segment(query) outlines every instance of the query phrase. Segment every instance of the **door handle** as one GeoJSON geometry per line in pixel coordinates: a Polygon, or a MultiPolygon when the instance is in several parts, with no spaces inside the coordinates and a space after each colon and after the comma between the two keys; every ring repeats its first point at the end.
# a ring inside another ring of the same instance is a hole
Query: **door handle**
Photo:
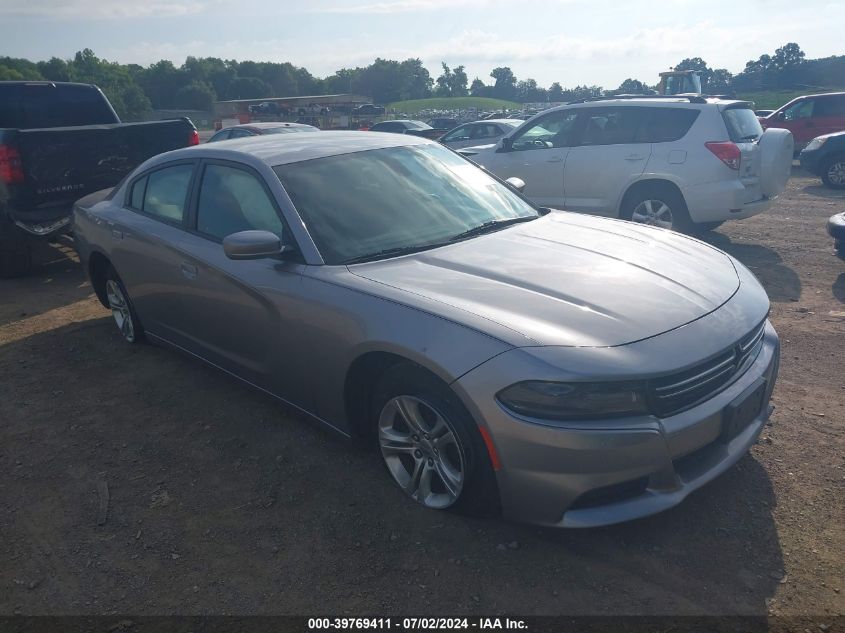
{"type": "Polygon", "coordinates": [[[189,279],[196,279],[198,271],[196,266],[183,261],[180,266],[183,276],[189,279]]]}
{"type": "Polygon", "coordinates": [[[645,155],[641,154],[631,154],[627,156],[626,155],[625,160],[630,161],[637,161],[646,159],[645,155]]]}
{"type": "Polygon", "coordinates": [[[551,158],[550,158],[545,162],[552,163],[556,163],[563,162],[563,157],[559,156],[551,158]]]}

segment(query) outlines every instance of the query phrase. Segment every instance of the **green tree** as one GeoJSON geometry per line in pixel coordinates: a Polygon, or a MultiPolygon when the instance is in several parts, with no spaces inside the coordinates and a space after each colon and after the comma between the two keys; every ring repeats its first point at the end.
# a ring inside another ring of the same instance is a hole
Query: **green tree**
{"type": "Polygon", "coordinates": [[[255,77],[238,77],[229,84],[227,95],[227,99],[257,99],[272,96],[272,89],[266,82],[259,78],[255,77]]]}
{"type": "Polygon", "coordinates": [[[401,99],[418,99],[430,96],[432,89],[433,81],[428,70],[422,65],[422,61],[418,58],[410,58],[400,63],[400,71],[402,79],[401,95],[401,99]]]}
{"type": "Polygon", "coordinates": [[[559,102],[563,101],[563,88],[559,82],[555,82],[550,85],[548,92],[549,101],[554,102],[559,102]]]}
{"type": "Polygon", "coordinates": [[[70,80],[70,70],[66,61],[53,56],[50,60],[38,62],[37,66],[40,73],[45,79],[52,81],[60,81],[65,82],[70,80]]]}
{"type": "Polygon", "coordinates": [[[175,104],[178,108],[185,109],[210,111],[216,98],[213,88],[207,82],[195,80],[179,89],[175,96],[175,104]]]}
{"type": "Polygon", "coordinates": [[[515,95],[517,79],[509,67],[497,67],[492,70],[490,75],[495,81],[492,92],[496,98],[505,99],[513,99],[515,95]]]}
{"type": "Polygon", "coordinates": [[[479,97],[487,96],[488,91],[489,87],[483,83],[480,79],[476,77],[472,82],[470,86],[469,91],[472,96],[479,97]]]}

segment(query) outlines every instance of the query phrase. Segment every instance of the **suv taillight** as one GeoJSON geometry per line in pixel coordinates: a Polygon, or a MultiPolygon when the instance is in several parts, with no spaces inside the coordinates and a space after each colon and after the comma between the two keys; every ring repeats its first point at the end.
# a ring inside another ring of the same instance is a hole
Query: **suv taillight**
{"type": "Polygon", "coordinates": [[[705,146],[728,167],[734,170],[739,170],[741,161],[741,151],[735,143],[731,142],[706,142],[705,146]]]}
{"type": "Polygon", "coordinates": [[[188,146],[191,146],[198,145],[200,142],[198,131],[196,129],[191,132],[191,133],[189,137],[188,146]]]}
{"type": "Polygon", "coordinates": [[[0,182],[7,184],[18,184],[24,182],[24,174],[20,155],[16,147],[8,145],[0,144],[0,182]]]}

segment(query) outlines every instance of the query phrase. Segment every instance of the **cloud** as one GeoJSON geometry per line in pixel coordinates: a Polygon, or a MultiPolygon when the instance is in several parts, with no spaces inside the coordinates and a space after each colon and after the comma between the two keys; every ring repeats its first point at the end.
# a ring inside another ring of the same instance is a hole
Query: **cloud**
{"type": "Polygon", "coordinates": [[[0,16],[11,17],[28,17],[54,19],[70,18],[91,19],[109,19],[116,20],[141,17],[175,17],[201,13],[217,0],[142,0],[138,2],[123,0],[3,0],[0,4],[0,16]]]}
{"type": "Polygon", "coordinates": [[[479,6],[490,4],[489,0],[395,0],[390,1],[344,6],[337,6],[315,7],[307,12],[318,13],[341,14],[390,14],[448,9],[453,10],[462,6],[479,6]]]}

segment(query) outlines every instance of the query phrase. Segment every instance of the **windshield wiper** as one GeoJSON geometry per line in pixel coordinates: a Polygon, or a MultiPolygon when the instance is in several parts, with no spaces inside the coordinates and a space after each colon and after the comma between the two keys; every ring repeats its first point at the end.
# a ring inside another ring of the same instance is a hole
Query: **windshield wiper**
{"type": "Polygon", "coordinates": [[[513,224],[535,220],[540,216],[520,216],[522,217],[494,220],[490,220],[456,235],[450,238],[449,242],[453,242],[458,241],[486,233],[495,231],[513,224]]]}
{"type": "Polygon", "coordinates": [[[430,249],[447,244],[449,242],[438,242],[421,245],[415,245],[390,248],[375,252],[353,257],[345,260],[340,263],[345,264],[349,264],[360,263],[393,257],[397,257],[403,255],[410,254],[430,249]]]}

